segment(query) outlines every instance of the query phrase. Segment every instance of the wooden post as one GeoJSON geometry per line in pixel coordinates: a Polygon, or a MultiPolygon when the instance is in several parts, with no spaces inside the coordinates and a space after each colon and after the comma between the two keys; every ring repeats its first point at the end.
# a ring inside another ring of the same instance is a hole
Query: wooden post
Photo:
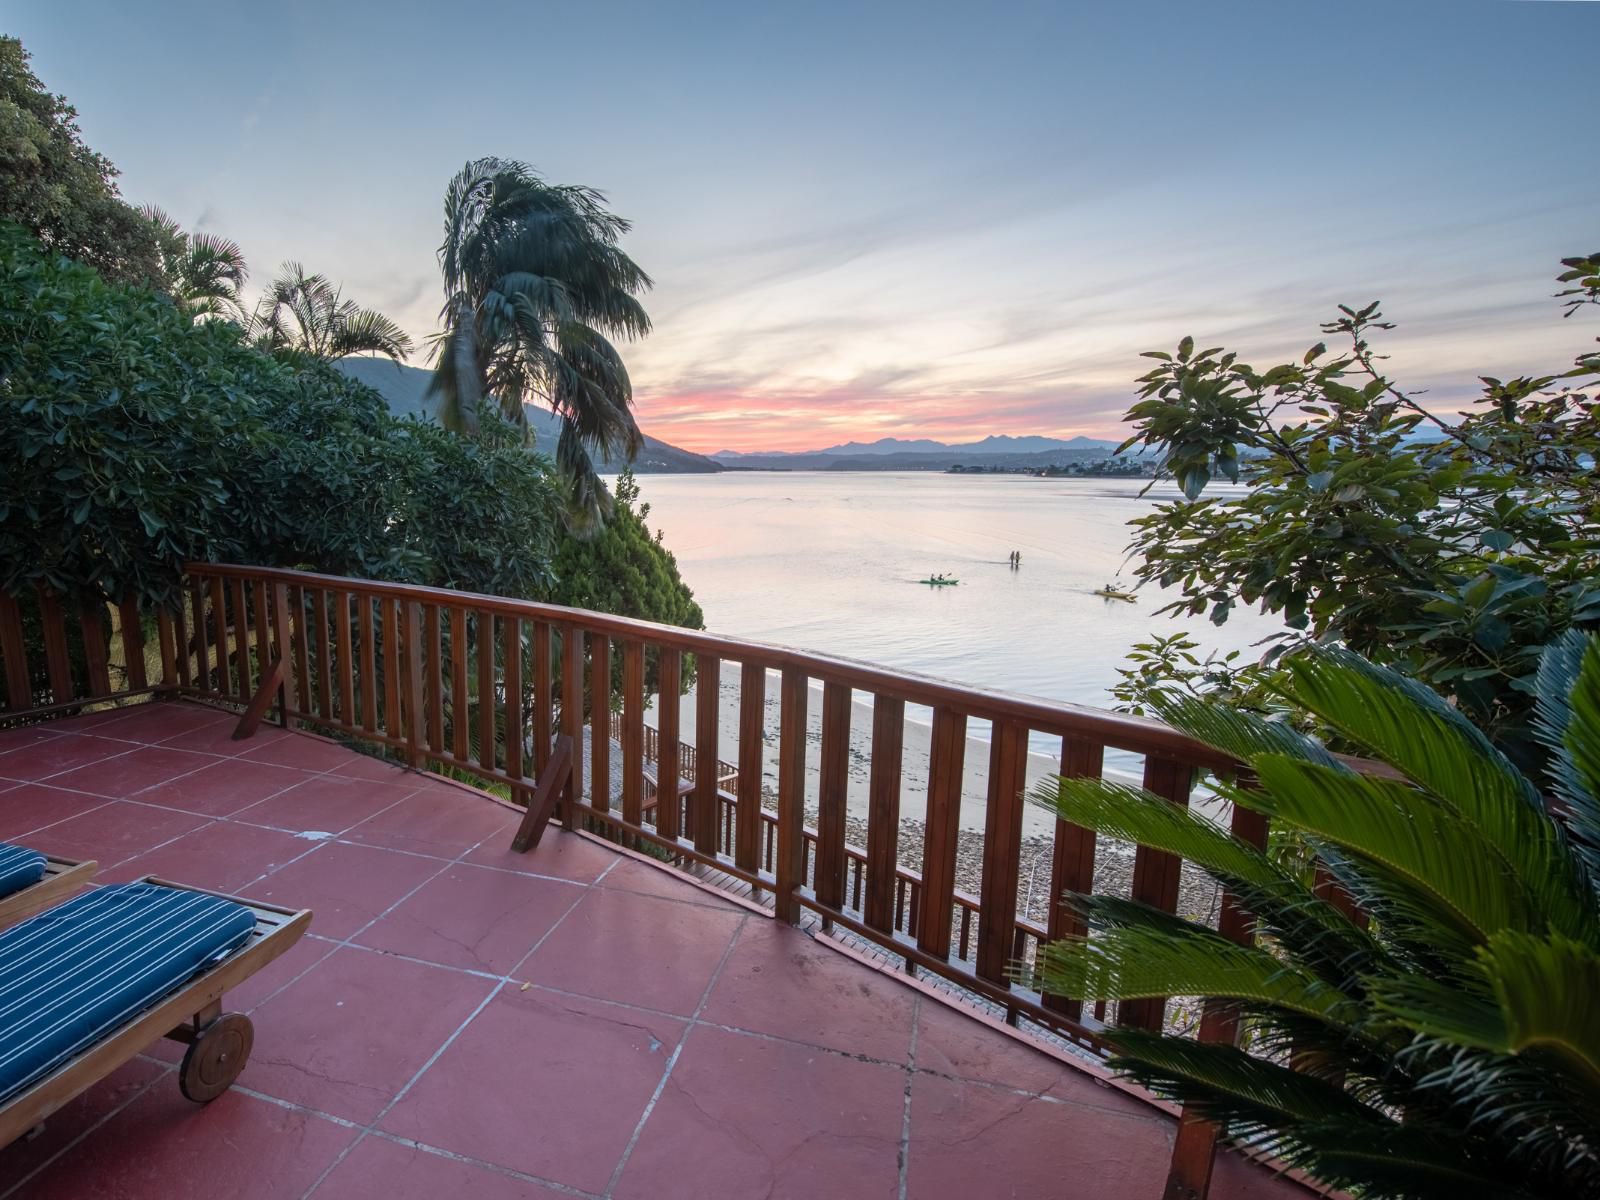
{"type": "Polygon", "coordinates": [[[122,637],[124,662],[127,685],[130,690],[141,690],[148,686],[148,682],[145,658],[146,648],[141,614],[137,601],[131,597],[121,602],[118,609],[120,630],[122,637]]]}
{"type": "Polygon", "coordinates": [[[501,616],[504,643],[503,648],[504,735],[506,771],[515,781],[524,778],[523,752],[524,748],[523,696],[522,691],[522,648],[521,619],[514,616],[501,616]]]}
{"type": "Polygon", "coordinates": [[[551,758],[545,769],[540,775],[512,843],[513,852],[522,853],[538,845],[563,789],[569,784],[574,761],[573,744],[569,737],[563,735],[556,738],[551,758]]]}

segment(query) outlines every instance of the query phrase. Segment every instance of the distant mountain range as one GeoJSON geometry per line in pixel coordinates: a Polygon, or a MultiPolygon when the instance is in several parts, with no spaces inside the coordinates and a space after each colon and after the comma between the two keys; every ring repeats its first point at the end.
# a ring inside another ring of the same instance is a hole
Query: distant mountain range
{"type": "Polygon", "coordinates": [[[975,442],[950,444],[930,439],[885,438],[869,443],[849,442],[815,451],[743,453],[729,450],[716,452],[712,458],[733,470],[778,470],[893,471],[944,470],[957,465],[1007,468],[1061,466],[1109,457],[1119,443],[1079,436],[1068,439],[1033,436],[992,435],[975,442]]]}
{"type": "Polygon", "coordinates": [[[837,457],[908,454],[964,455],[968,457],[988,457],[999,455],[1042,453],[1064,450],[1076,451],[1113,450],[1119,443],[1079,436],[1068,439],[1033,436],[990,435],[977,442],[951,444],[929,439],[904,439],[887,437],[868,443],[853,441],[814,451],[786,452],[767,451],[751,453],[728,450],[718,451],[710,457],[721,460],[792,457],[837,457]]]}
{"type": "MultiPolygon", "coordinates": [[[[991,435],[975,442],[951,444],[929,439],[884,438],[868,443],[853,441],[815,451],[742,453],[727,449],[710,456],[693,453],[646,435],[642,449],[630,465],[638,473],[716,473],[728,470],[942,471],[952,466],[1017,467],[1061,466],[1108,457],[1118,443],[1084,437],[1061,439],[1038,436],[991,435]]],[[[434,420],[435,406],[428,394],[432,371],[399,364],[385,358],[350,357],[334,363],[337,368],[381,393],[394,415],[434,420]]],[[[527,416],[538,445],[552,453],[560,431],[560,420],[542,406],[527,405],[527,416]]],[[[602,473],[615,473],[630,464],[617,460],[600,459],[596,463],[602,473]]]]}
{"type": "MultiPolygon", "coordinates": [[[[427,395],[432,371],[398,364],[386,358],[349,357],[334,363],[338,369],[383,394],[392,413],[398,416],[413,415],[432,421],[436,406],[427,395]]],[[[708,457],[693,453],[646,435],[643,447],[631,464],[619,460],[597,459],[596,466],[602,474],[615,473],[630,465],[636,473],[718,473],[725,469],[722,464],[708,457]]],[[[544,407],[527,404],[526,413],[538,446],[552,454],[560,432],[561,420],[544,407]]]]}

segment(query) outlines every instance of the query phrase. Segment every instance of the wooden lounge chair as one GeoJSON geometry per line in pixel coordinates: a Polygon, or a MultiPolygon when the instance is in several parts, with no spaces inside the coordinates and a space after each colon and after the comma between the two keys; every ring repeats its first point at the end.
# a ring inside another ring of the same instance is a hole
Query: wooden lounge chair
{"type": "MultiPolygon", "coordinates": [[[[188,1099],[203,1103],[226,1091],[244,1067],[253,1042],[253,1027],[246,1016],[221,1011],[224,994],[290,948],[307,929],[311,911],[280,908],[149,877],[139,884],[238,905],[244,913],[219,905],[203,907],[207,918],[225,919],[237,927],[226,934],[233,948],[212,959],[185,980],[154,995],[136,1009],[94,1035],[94,1040],[43,1068],[0,1104],[0,1147],[10,1143],[163,1036],[188,1044],[179,1073],[179,1087],[188,1099]],[[245,913],[254,920],[253,928],[245,929],[245,913]]],[[[66,927],[71,915],[67,905],[35,919],[55,926],[35,925],[29,947],[45,941],[38,934],[46,928],[66,927]]],[[[72,902],[87,912],[89,902],[120,890],[116,888],[97,888],[72,902]]],[[[165,936],[175,943],[185,936],[183,923],[171,917],[165,936]]],[[[6,934],[17,946],[30,926],[21,924],[6,934]]],[[[13,1029],[38,1020],[32,1006],[13,1029]]],[[[0,954],[0,985],[5,980],[6,958],[0,954]]],[[[0,1013],[0,1035],[6,1031],[6,1018],[0,1013]]],[[[89,954],[87,961],[98,964],[99,958],[89,954]]]]}
{"type": "Polygon", "coordinates": [[[83,862],[47,857],[42,877],[36,882],[0,897],[0,931],[66,899],[91,880],[97,868],[97,863],[92,860],[83,862]]]}

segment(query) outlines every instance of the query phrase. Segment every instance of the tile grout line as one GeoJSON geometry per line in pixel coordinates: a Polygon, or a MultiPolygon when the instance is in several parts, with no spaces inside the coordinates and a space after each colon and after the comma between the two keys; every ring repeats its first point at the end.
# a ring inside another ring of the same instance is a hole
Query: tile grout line
{"type": "Polygon", "coordinates": [[[898,1200],[907,1200],[909,1166],[912,1090],[917,1073],[916,1056],[920,1031],[921,1010],[924,997],[916,994],[913,998],[911,1031],[907,1057],[903,1104],[902,1127],[899,1152],[897,1190],[898,1200]]]}
{"type": "Polygon", "coordinates": [[[150,1081],[138,1088],[126,1099],[69,1140],[53,1154],[0,1194],[0,1200],[18,1195],[22,1189],[82,1142],[125,1110],[173,1073],[175,1069],[171,1064],[162,1063],[162,1068],[150,1081]]]}
{"type": "MultiPolygon", "coordinates": [[[[302,1194],[301,1200],[308,1200],[329,1176],[405,1097],[427,1072],[448,1050],[468,1027],[504,989],[511,980],[510,973],[500,979],[484,998],[370,1121],[302,1194]]],[[[567,909],[518,961],[512,969],[517,970],[543,945],[577,908],[588,894],[587,886],[567,909]]],[[[462,853],[470,853],[480,842],[462,853]]]]}
{"type": "Polygon", "coordinates": [[[609,1200],[620,1182],[626,1167],[647,1123],[663,1093],[687,1041],[699,1024],[699,1016],[708,1003],[752,915],[747,913],[740,918],[700,998],[666,1064],[661,1077],[645,1106],[610,1178],[603,1194],[609,1200]]]}

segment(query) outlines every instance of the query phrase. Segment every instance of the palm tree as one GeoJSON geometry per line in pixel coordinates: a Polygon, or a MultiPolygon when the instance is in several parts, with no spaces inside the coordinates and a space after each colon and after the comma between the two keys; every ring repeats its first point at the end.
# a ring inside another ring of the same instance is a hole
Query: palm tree
{"type": "Polygon", "coordinates": [[[1460,714],[1428,688],[1343,650],[1315,650],[1288,664],[1285,697],[1394,769],[1393,777],[1357,772],[1286,726],[1190,697],[1168,696],[1157,703],[1167,721],[1248,764],[1254,785],[1219,784],[1226,799],[1262,814],[1311,850],[1371,921],[1357,924],[1323,899],[1302,872],[1153,794],[1099,780],[1054,780],[1033,793],[1068,821],[1189,858],[1238,898],[1256,923],[1248,945],[1128,899],[1074,895],[1091,935],[1045,947],[1034,980],[1050,992],[1093,1000],[1200,995],[1240,1020],[1246,1049],[1128,1028],[1111,1031],[1115,1068],[1333,1185],[1372,1197],[1566,1197],[1600,1195],[1600,795],[1600,642],[1571,633],[1548,649],[1539,677],[1541,733],[1555,758],[1549,799],[1460,714]]]}
{"type": "Polygon", "coordinates": [[[138,212],[154,226],[168,292],[178,305],[193,316],[215,316],[245,324],[247,319],[242,299],[242,289],[248,274],[243,252],[236,242],[208,233],[188,234],[164,211],[153,205],[144,205],[138,212]]]}
{"type": "Polygon", "coordinates": [[[376,310],[363,308],[342,296],[342,291],[321,274],[307,275],[301,263],[286,262],[259,302],[250,326],[258,345],[266,349],[292,348],[324,359],[364,353],[380,353],[402,362],[414,348],[410,338],[397,324],[376,310]]]}
{"type": "Polygon", "coordinates": [[[549,185],[522,162],[487,158],[469,162],[451,182],[445,196],[445,235],[439,253],[445,291],[432,391],[439,396],[439,418],[448,427],[470,435],[478,433],[478,405],[493,396],[508,419],[527,430],[523,404],[531,400],[548,405],[564,422],[554,458],[572,490],[573,510],[581,519],[597,517],[607,504],[588,450],[635,455],[643,441],[631,410],[631,383],[620,355],[608,338],[644,336],[651,324],[637,297],[652,281],[617,245],[630,223],[605,209],[603,194],[587,187],[549,185]]]}

